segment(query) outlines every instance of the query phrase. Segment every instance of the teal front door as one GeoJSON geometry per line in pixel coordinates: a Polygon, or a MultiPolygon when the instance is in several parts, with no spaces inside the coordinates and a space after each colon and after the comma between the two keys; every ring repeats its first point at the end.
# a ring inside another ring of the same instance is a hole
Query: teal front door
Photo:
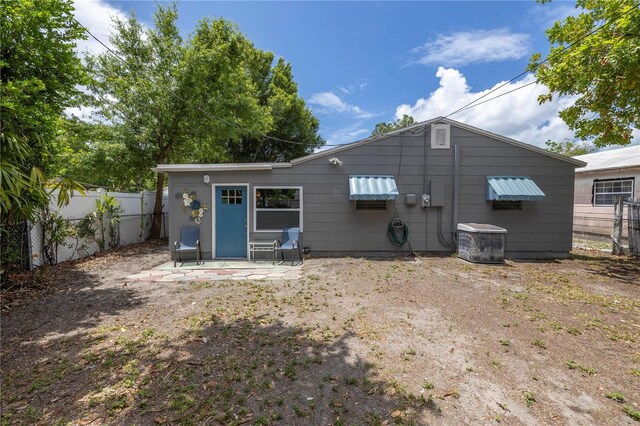
{"type": "Polygon", "coordinates": [[[239,186],[217,186],[216,191],[215,242],[215,258],[247,258],[247,204],[248,200],[247,187],[239,186]]]}

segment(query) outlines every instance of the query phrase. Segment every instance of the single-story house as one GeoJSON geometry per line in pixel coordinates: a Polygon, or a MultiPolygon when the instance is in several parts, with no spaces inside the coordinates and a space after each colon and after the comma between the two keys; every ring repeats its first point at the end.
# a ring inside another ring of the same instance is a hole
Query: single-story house
{"type": "MultiPolygon", "coordinates": [[[[575,183],[574,228],[576,232],[592,234],[610,235],[612,230],[614,215],[614,202],[617,197],[622,196],[627,200],[640,199],[640,145],[625,147],[573,157],[588,164],[576,170],[575,183]]],[[[623,213],[626,218],[626,206],[623,213]]]]}
{"type": "Polygon", "coordinates": [[[407,254],[410,250],[417,252],[452,252],[455,248],[458,223],[482,223],[495,225],[507,229],[506,248],[508,257],[564,257],[571,251],[575,168],[585,166],[583,162],[452,120],[440,117],[402,129],[318,152],[286,162],[234,164],[159,164],[154,170],[168,175],[169,195],[169,231],[170,245],[179,238],[181,226],[199,225],[203,259],[222,258],[249,258],[249,242],[279,239],[284,226],[298,226],[301,231],[301,245],[319,256],[407,254]],[[408,241],[398,247],[404,235],[403,223],[408,229],[408,241]],[[401,218],[398,228],[388,228],[393,218],[401,218]],[[395,246],[392,241],[392,231],[396,236],[395,246]],[[190,200],[197,201],[189,207],[190,200]]]}
{"type": "Polygon", "coordinates": [[[576,169],[575,186],[575,202],[574,215],[579,216],[596,216],[613,217],[613,204],[616,196],[621,196],[628,200],[640,197],[640,145],[631,146],[578,156],[573,158],[586,162],[586,166],[576,169]]]}

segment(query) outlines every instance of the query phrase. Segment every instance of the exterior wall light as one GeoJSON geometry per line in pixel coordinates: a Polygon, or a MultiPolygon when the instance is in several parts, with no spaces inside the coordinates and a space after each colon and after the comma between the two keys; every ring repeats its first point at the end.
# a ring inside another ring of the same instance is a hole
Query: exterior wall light
{"type": "Polygon", "coordinates": [[[207,184],[210,182],[210,178],[209,175],[204,175],[204,183],[207,184]]]}

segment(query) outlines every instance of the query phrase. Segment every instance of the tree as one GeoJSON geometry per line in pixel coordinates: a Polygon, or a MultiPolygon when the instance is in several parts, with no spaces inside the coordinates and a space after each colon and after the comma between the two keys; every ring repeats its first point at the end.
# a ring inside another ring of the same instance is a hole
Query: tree
{"type": "Polygon", "coordinates": [[[58,120],[65,108],[76,105],[78,92],[75,85],[81,84],[84,78],[83,66],[74,51],[75,41],[86,37],[84,30],[73,18],[73,9],[71,0],[44,0],[40,1],[21,0],[2,2],[0,9],[0,108],[0,212],[2,226],[21,220],[33,219],[39,210],[47,207],[54,188],[61,189],[57,203],[64,204],[77,186],[67,179],[59,179],[54,182],[46,182],[52,162],[52,146],[58,127],[58,120]]]}
{"type": "Polygon", "coordinates": [[[564,141],[560,142],[556,142],[548,139],[545,143],[549,151],[572,157],[580,155],[588,154],[594,151],[595,147],[586,143],[579,143],[570,141],[565,139],[564,141]]]}
{"type": "Polygon", "coordinates": [[[371,136],[375,136],[383,134],[395,130],[410,126],[416,123],[413,117],[406,114],[404,114],[402,118],[398,119],[394,122],[383,122],[376,124],[371,136]]]}
{"type": "MultiPolygon", "coordinates": [[[[176,5],[166,7],[158,6],[154,14],[154,28],[143,27],[132,14],[126,20],[114,19],[115,30],[110,39],[117,57],[109,52],[95,56],[87,55],[87,65],[93,78],[90,88],[103,119],[113,125],[127,150],[129,167],[142,176],[148,175],[151,167],[173,161],[186,161],[200,157],[223,162],[227,148],[220,141],[236,141],[247,132],[262,132],[269,129],[269,116],[257,102],[254,85],[244,66],[246,61],[243,48],[244,38],[231,23],[223,19],[200,22],[192,39],[184,41],[180,35],[176,23],[178,17],[176,5]]],[[[158,238],[160,234],[162,211],[162,193],[165,175],[157,174],[155,178],[156,199],[152,221],[151,238],[158,238]]]]}
{"type": "Polygon", "coordinates": [[[108,188],[124,191],[139,191],[146,188],[152,188],[155,184],[151,170],[141,174],[133,164],[134,160],[114,127],[100,122],[85,122],[75,118],[62,117],[60,121],[59,130],[53,146],[53,155],[52,176],[66,176],[86,185],[108,188]]]}
{"type": "MultiPolygon", "coordinates": [[[[640,8],[635,0],[613,0],[603,1],[577,0],[577,7],[581,9],[581,14],[556,22],[546,33],[552,46],[546,63],[539,65],[541,54],[533,55],[530,61],[530,69],[535,69],[537,79],[549,88],[550,93],[539,97],[539,103],[551,101],[553,94],[577,96],[576,103],[560,112],[560,116],[575,133],[577,138],[584,140],[593,138],[593,143],[598,147],[609,145],[625,145],[631,142],[633,128],[640,128],[640,8]]],[[[541,4],[551,0],[539,0],[541,4]]]]}
{"type": "MultiPolygon", "coordinates": [[[[236,25],[224,19],[204,20],[199,22],[192,37],[183,40],[176,25],[178,15],[176,5],[166,7],[158,6],[154,15],[154,28],[146,28],[132,15],[125,20],[115,20],[115,31],[110,40],[116,55],[110,52],[95,56],[87,55],[87,65],[93,78],[90,88],[103,120],[113,134],[111,140],[97,139],[89,145],[79,146],[73,142],[73,132],[67,132],[67,152],[85,155],[84,164],[115,158],[123,159],[111,170],[119,174],[117,179],[111,178],[111,186],[126,185],[148,182],[152,166],[169,162],[217,163],[233,161],[282,161],[309,153],[324,143],[318,132],[319,123],[298,95],[290,65],[280,59],[273,67],[274,55],[256,48],[238,29],[236,25]],[[298,142],[293,144],[264,137],[265,133],[271,137],[298,142]],[[126,167],[134,172],[127,174],[126,167]]],[[[151,236],[156,239],[160,232],[164,175],[156,174],[155,179],[156,198],[151,236]]],[[[76,174],[85,175],[81,167],[75,167],[76,174]]],[[[87,131],[74,125],[73,130],[87,131]]]]}
{"type": "Polygon", "coordinates": [[[312,153],[317,148],[321,147],[325,142],[318,133],[319,127],[319,121],[306,106],[305,102],[298,94],[297,85],[293,79],[291,64],[287,63],[284,59],[280,58],[272,69],[273,54],[269,52],[256,51],[256,55],[261,58],[251,64],[256,84],[259,89],[260,104],[266,107],[271,117],[272,129],[266,134],[272,137],[289,141],[298,142],[293,144],[259,136],[248,135],[238,143],[229,145],[229,160],[235,162],[286,161],[312,153]]]}

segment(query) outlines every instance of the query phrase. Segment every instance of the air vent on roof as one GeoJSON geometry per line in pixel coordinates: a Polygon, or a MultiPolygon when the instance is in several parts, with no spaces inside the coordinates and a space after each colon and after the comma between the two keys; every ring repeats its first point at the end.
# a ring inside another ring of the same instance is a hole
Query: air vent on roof
{"type": "Polygon", "coordinates": [[[431,131],[431,149],[446,149],[450,148],[450,124],[432,124],[431,131]]]}

